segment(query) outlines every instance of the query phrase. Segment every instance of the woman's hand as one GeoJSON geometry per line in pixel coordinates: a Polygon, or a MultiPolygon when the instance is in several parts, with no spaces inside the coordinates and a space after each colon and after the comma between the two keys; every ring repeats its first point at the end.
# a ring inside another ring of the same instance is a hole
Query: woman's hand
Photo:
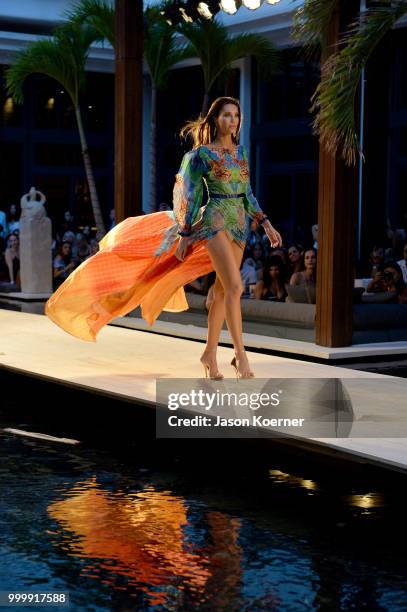
{"type": "Polygon", "coordinates": [[[175,256],[178,260],[183,261],[186,255],[188,249],[191,242],[191,238],[185,236],[180,238],[177,248],[175,252],[175,256]]]}
{"type": "Polygon", "coordinates": [[[269,220],[267,220],[262,224],[266,234],[268,237],[270,241],[272,247],[281,247],[282,245],[282,239],[280,234],[275,229],[271,224],[269,220]]]}

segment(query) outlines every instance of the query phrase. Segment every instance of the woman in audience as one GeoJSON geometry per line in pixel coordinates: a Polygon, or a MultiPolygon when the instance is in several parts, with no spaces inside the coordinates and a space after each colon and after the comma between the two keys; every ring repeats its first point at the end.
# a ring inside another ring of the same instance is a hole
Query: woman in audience
{"type": "Polygon", "coordinates": [[[370,254],[369,259],[370,270],[369,277],[373,278],[381,265],[384,263],[384,248],[380,246],[374,246],[370,254]]]}
{"type": "Polygon", "coordinates": [[[64,281],[75,268],[77,264],[75,260],[72,255],[72,247],[70,241],[66,241],[59,247],[59,251],[57,255],[54,260],[53,266],[53,270],[54,286],[57,287],[64,281]]]}
{"type": "Polygon", "coordinates": [[[383,274],[383,279],[385,286],[385,291],[398,292],[394,299],[394,303],[407,303],[407,286],[403,279],[402,271],[400,267],[396,261],[390,261],[385,264],[383,274]]]}
{"type": "Polygon", "coordinates": [[[81,263],[91,255],[91,249],[89,244],[85,236],[81,233],[77,233],[76,237],[77,253],[77,257],[80,263],[81,263]]]}
{"type": "Polygon", "coordinates": [[[264,299],[284,302],[287,295],[285,288],[285,280],[284,267],[280,257],[276,256],[271,256],[266,260],[266,264],[264,268],[263,280],[259,281],[254,290],[255,297],[258,299],[264,299]]]}
{"type": "Polygon", "coordinates": [[[262,242],[256,242],[252,248],[252,258],[254,259],[256,272],[257,276],[257,281],[262,280],[263,276],[263,270],[264,268],[266,255],[265,254],[265,250],[262,242]]]}
{"type": "Polygon", "coordinates": [[[296,243],[292,243],[288,249],[288,262],[289,260],[288,268],[288,272],[290,277],[296,272],[303,271],[303,267],[302,256],[304,250],[302,246],[296,243]]]}
{"type": "Polygon", "coordinates": [[[20,268],[19,241],[18,235],[11,233],[7,239],[7,247],[4,256],[8,271],[9,277],[9,283],[14,284],[20,285],[20,276],[19,272],[20,268]]]}
{"type": "Polygon", "coordinates": [[[290,285],[299,286],[316,285],[316,253],[315,249],[308,249],[303,253],[302,260],[302,271],[296,272],[293,273],[290,279],[290,285]]]}

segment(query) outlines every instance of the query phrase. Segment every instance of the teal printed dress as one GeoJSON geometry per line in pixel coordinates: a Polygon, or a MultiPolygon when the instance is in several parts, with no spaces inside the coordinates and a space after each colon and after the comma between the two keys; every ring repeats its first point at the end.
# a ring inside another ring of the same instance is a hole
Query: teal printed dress
{"type": "Polygon", "coordinates": [[[223,229],[230,240],[234,240],[244,249],[250,228],[251,218],[261,222],[266,216],[261,209],[251,190],[247,152],[243,144],[230,148],[202,144],[184,155],[179,171],[176,175],[173,193],[173,211],[167,211],[175,222],[165,232],[163,241],[155,254],[158,255],[169,250],[173,244],[179,237],[179,231],[189,234],[191,242],[210,239],[223,229]],[[209,199],[204,207],[202,204],[205,185],[209,199]]]}

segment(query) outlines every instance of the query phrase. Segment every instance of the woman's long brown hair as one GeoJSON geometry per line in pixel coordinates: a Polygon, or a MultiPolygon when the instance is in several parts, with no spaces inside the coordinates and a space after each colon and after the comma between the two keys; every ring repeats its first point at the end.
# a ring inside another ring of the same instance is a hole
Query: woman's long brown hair
{"type": "Polygon", "coordinates": [[[180,131],[181,138],[186,138],[191,135],[193,142],[193,149],[204,144],[209,144],[216,138],[216,127],[215,120],[219,115],[223,107],[227,104],[233,104],[238,108],[239,116],[239,121],[235,136],[232,134],[232,140],[236,146],[239,142],[239,136],[242,120],[242,114],[240,104],[238,99],[224,96],[216,99],[210,107],[205,117],[200,117],[195,120],[188,121],[184,127],[180,131]]]}

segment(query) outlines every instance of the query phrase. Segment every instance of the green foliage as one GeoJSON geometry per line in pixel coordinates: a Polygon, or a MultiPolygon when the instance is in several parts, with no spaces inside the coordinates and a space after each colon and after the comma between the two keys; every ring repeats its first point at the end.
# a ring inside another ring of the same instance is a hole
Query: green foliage
{"type": "Polygon", "coordinates": [[[333,14],[339,3],[339,0],[305,0],[302,6],[295,12],[293,20],[293,25],[291,34],[293,38],[304,46],[306,50],[312,52],[318,44],[325,46],[326,42],[326,34],[328,26],[333,14]]]}
{"type": "Polygon", "coordinates": [[[6,70],[6,85],[8,93],[19,103],[23,103],[23,91],[24,83],[29,76],[36,73],[45,75],[55,80],[68,92],[76,108],[79,100],[79,93],[84,86],[85,78],[85,68],[90,46],[98,36],[91,26],[72,23],[68,23],[56,29],[53,38],[35,41],[25,49],[17,53],[12,65],[6,70]]]}
{"type": "Polygon", "coordinates": [[[115,11],[112,4],[106,0],[79,0],[67,14],[69,21],[79,23],[87,23],[95,29],[99,34],[99,40],[107,39],[112,46],[115,47],[115,11]]]}
{"type": "Polygon", "coordinates": [[[177,29],[188,39],[193,53],[200,59],[204,76],[206,93],[210,91],[216,79],[223,76],[225,72],[229,70],[233,62],[246,56],[253,55],[258,61],[264,78],[270,76],[276,68],[278,63],[278,52],[272,43],[264,37],[256,34],[243,34],[230,36],[226,28],[215,19],[209,20],[204,19],[191,23],[182,23],[177,29]]]}
{"type": "Polygon", "coordinates": [[[355,100],[360,80],[361,72],[371,55],[385,35],[402,16],[407,13],[407,2],[390,2],[388,6],[374,7],[361,15],[359,20],[351,26],[342,39],[338,51],[330,56],[322,67],[321,80],[312,99],[313,105],[310,111],[317,111],[314,126],[315,132],[319,133],[321,142],[329,152],[340,150],[342,156],[349,165],[354,164],[361,153],[357,133],[355,121],[355,100]]]}
{"type": "Polygon", "coordinates": [[[173,28],[165,20],[161,14],[162,7],[158,6],[145,9],[145,21],[146,25],[144,39],[144,53],[154,88],[161,89],[166,88],[171,68],[179,62],[192,57],[196,55],[193,49],[188,45],[177,40],[176,33],[173,28]]]}

